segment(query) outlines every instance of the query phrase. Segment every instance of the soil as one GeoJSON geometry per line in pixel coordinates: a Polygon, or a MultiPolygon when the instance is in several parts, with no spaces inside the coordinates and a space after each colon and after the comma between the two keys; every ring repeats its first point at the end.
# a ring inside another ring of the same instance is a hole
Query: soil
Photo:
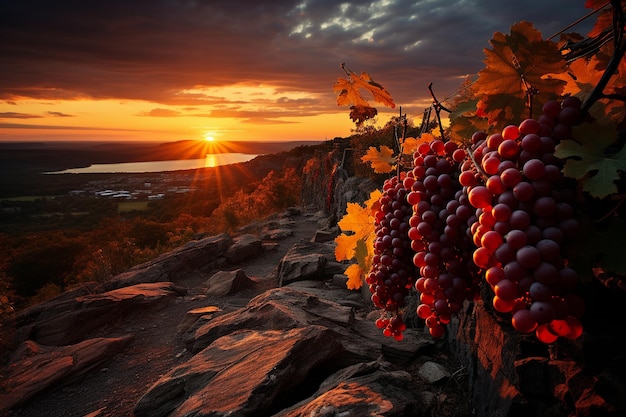
{"type": "MultiPolygon", "coordinates": [[[[253,288],[228,297],[208,298],[202,294],[203,285],[209,275],[203,274],[176,281],[177,285],[188,289],[188,294],[160,308],[137,312],[126,317],[121,321],[110,324],[91,337],[115,337],[130,334],[134,335],[134,340],[120,353],[78,378],[40,394],[24,405],[9,412],[8,417],[87,417],[132,416],[134,406],[156,381],[175,367],[185,362],[191,357],[177,332],[177,327],[184,319],[188,311],[200,307],[217,306],[225,313],[245,306],[250,299],[266,290],[278,286],[277,269],[281,259],[294,244],[303,241],[309,241],[320,227],[309,215],[294,216],[296,226],[292,228],[293,234],[278,241],[275,246],[261,255],[236,265],[259,284],[253,288]]],[[[451,379],[450,383],[440,389],[436,399],[437,416],[446,417],[467,415],[460,411],[466,403],[462,386],[457,379],[451,379]]],[[[450,362],[450,374],[459,368],[450,362]]]]}

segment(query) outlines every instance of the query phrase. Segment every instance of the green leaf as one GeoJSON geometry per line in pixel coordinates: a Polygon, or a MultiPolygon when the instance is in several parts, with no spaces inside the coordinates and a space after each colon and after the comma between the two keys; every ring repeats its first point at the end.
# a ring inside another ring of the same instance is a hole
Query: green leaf
{"type": "Polygon", "coordinates": [[[626,172],[626,148],[622,147],[618,152],[606,154],[607,147],[615,143],[617,139],[617,132],[614,124],[605,122],[601,124],[595,123],[587,123],[575,129],[573,134],[579,141],[565,140],[556,146],[555,154],[558,158],[567,159],[562,171],[565,176],[580,180],[583,191],[588,192],[592,197],[603,198],[617,192],[615,181],[620,179],[620,172],[626,172]]]}

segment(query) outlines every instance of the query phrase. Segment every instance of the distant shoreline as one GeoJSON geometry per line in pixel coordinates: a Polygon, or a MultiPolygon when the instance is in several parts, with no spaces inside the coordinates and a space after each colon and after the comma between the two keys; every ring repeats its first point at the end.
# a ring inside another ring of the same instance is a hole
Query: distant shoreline
{"type": "Polygon", "coordinates": [[[0,174],[18,171],[36,173],[88,167],[95,164],[108,164],[176,160],[203,159],[208,154],[240,154],[263,155],[284,152],[300,146],[315,146],[325,141],[269,141],[265,142],[243,141],[218,141],[214,142],[190,140],[183,140],[172,142],[147,142],[143,141],[125,142],[112,141],[108,142],[73,141],[29,142],[0,142],[0,174]]]}

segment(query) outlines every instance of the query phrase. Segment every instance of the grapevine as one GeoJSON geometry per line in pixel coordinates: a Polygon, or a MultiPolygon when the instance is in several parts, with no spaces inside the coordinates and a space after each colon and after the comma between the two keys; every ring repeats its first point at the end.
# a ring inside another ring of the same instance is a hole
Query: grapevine
{"type": "MultiPolygon", "coordinates": [[[[541,34],[525,21],[512,26],[510,35],[495,34],[485,60],[486,66],[475,81],[465,84],[455,103],[456,109],[450,110],[435,98],[431,83],[428,87],[435,106],[425,110],[418,138],[404,138],[395,151],[387,147],[371,148],[361,160],[371,163],[376,173],[393,172],[385,182],[376,204],[370,204],[374,226],[371,251],[361,251],[371,262],[359,261],[362,281],[368,285],[374,305],[383,311],[376,324],[388,336],[403,340],[405,299],[416,289],[420,301],[417,312],[434,338],[442,338],[452,315],[460,310],[464,301],[482,297],[496,313],[509,319],[512,328],[523,334],[533,334],[541,343],[552,344],[560,338],[575,339],[583,334],[582,318],[586,309],[581,290],[591,279],[611,273],[626,274],[626,266],[620,255],[583,262],[608,244],[596,242],[624,230],[618,214],[626,190],[621,177],[626,170],[626,146],[618,133],[626,123],[626,111],[623,106],[626,77],[624,29],[624,14],[620,1],[611,1],[611,9],[598,14],[598,22],[612,22],[609,28],[593,28],[589,42],[564,34],[560,44],[541,38],[541,34]],[[580,240],[581,232],[595,215],[608,227],[596,231],[586,244],[580,240]],[[431,110],[435,110],[440,135],[437,139],[428,132],[431,110]],[[439,111],[450,112],[450,126],[444,130],[439,111]],[[608,206],[609,214],[588,213],[608,206]],[[402,153],[412,155],[410,164],[402,159],[402,153]],[[617,232],[609,234],[613,224],[617,232]]],[[[351,79],[337,82],[338,104],[370,107],[359,95],[358,88],[368,89],[379,103],[394,107],[390,94],[365,73],[358,77],[341,65],[351,79]]],[[[348,241],[341,234],[337,243],[348,241]]],[[[358,123],[363,123],[368,117],[358,117],[358,123]]],[[[348,284],[355,288],[354,275],[348,284]]]]}

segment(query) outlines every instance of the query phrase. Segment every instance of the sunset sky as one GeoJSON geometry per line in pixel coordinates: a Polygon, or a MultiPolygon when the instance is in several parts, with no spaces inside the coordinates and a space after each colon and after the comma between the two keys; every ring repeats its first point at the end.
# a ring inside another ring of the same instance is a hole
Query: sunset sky
{"type": "MultiPolygon", "coordinates": [[[[346,76],[340,68],[342,61],[355,72],[366,71],[389,91],[398,106],[417,122],[431,102],[427,87],[431,81],[440,99],[454,95],[466,75],[475,73],[482,67],[483,51],[495,31],[508,33],[512,22],[531,20],[546,38],[588,13],[583,0],[370,0],[366,1],[302,0],[233,0],[229,1],[193,0],[117,0],[99,1],[0,0],[0,141],[35,140],[142,140],[165,141],[211,137],[224,140],[320,140],[349,135],[353,126],[346,108],[338,107],[332,88],[338,77],[346,76]]],[[[378,105],[380,126],[398,112],[378,105]]],[[[590,26],[582,24],[570,30],[585,34],[590,26]]]]}

